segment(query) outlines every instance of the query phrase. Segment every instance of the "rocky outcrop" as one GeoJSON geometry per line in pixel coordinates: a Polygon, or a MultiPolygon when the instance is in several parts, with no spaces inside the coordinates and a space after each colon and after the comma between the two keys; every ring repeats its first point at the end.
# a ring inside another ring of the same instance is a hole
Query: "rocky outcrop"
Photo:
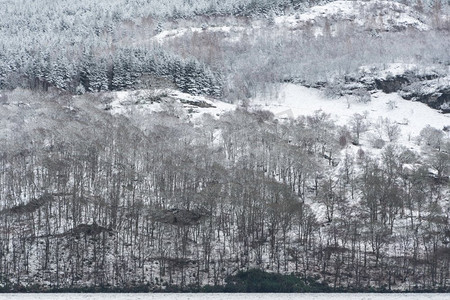
{"type": "Polygon", "coordinates": [[[422,71],[406,69],[402,72],[401,70],[398,74],[389,74],[389,71],[385,72],[381,71],[380,74],[375,73],[364,76],[358,80],[360,82],[366,85],[369,84],[368,87],[370,89],[374,88],[382,91],[385,93],[391,93],[398,92],[411,85],[417,82],[421,82],[426,81],[433,80],[440,77],[440,75],[433,71],[422,71]]]}
{"type": "Polygon", "coordinates": [[[396,92],[402,89],[402,87],[409,83],[409,80],[403,76],[394,76],[383,79],[378,79],[378,78],[374,80],[376,89],[382,90],[385,93],[391,93],[396,92]]]}
{"type": "Polygon", "coordinates": [[[447,77],[430,80],[416,82],[410,85],[406,86],[399,91],[399,95],[403,97],[404,99],[422,102],[435,109],[441,110],[444,113],[450,113],[450,76],[447,77]]]}
{"type": "Polygon", "coordinates": [[[210,103],[206,102],[207,101],[198,100],[180,99],[180,102],[183,104],[188,105],[193,107],[206,108],[215,108],[215,106],[210,103]]]}
{"type": "Polygon", "coordinates": [[[404,66],[397,64],[395,68],[378,69],[374,68],[365,69],[355,74],[345,76],[341,81],[325,88],[327,92],[340,96],[345,95],[353,95],[357,96],[362,91],[368,91],[379,90],[385,93],[398,93],[403,99],[421,102],[435,109],[440,110],[444,113],[450,113],[450,76],[446,76],[446,72],[425,69],[421,70],[419,67],[404,66]]]}

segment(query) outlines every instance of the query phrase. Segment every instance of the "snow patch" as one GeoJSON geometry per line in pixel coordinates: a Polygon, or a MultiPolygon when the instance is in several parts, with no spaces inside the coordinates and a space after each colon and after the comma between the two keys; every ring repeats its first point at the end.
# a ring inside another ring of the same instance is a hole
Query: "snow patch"
{"type": "Polygon", "coordinates": [[[159,43],[163,43],[165,40],[170,39],[179,38],[189,33],[222,33],[228,35],[231,33],[236,33],[245,32],[246,28],[238,26],[210,26],[206,27],[202,27],[180,28],[162,31],[155,36],[151,39],[159,43]]]}
{"type": "Polygon", "coordinates": [[[156,112],[162,112],[167,108],[162,104],[175,103],[183,108],[185,112],[195,119],[196,118],[204,114],[209,114],[216,117],[228,111],[233,110],[237,107],[234,105],[203,96],[196,96],[181,92],[177,90],[166,90],[162,91],[156,90],[139,90],[137,91],[121,91],[111,93],[112,101],[106,105],[105,109],[111,111],[109,112],[115,115],[121,115],[130,116],[136,111],[140,112],[141,114],[146,115],[156,112]],[[146,94],[150,94],[155,96],[156,100],[146,100],[146,94]]]}

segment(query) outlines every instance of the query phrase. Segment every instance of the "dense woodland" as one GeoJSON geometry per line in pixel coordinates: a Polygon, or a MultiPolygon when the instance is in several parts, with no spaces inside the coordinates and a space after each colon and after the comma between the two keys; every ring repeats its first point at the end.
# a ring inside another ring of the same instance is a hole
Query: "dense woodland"
{"type": "Polygon", "coordinates": [[[336,20],[318,20],[315,25],[325,29],[322,36],[316,36],[310,24],[298,30],[281,30],[273,25],[274,16],[292,13],[300,13],[310,6],[330,1],[298,1],[278,0],[256,1],[245,0],[225,1],[137,1],[100,1],[94,4],[89,1],[59,1],[48,5],[46,0],[25,1],[1,1],[3,8],[0,13],[0,88],[13,89],[17,87],[47,90],[51,85],[75,94],[132,88],[152,85],[141,77],[148,74],[168,77],[183,91],[214,96],[229,102],[235,102],[252,97],[261,92],[273,94],[271,90],[267,91],[267,84],[284,81],[292,81],[312,84],[318,82],[331,81],[355,71],[362,65],[402,62],[447,69],[450,60],[448,32],[450,26],[448,2],[442,1],[402,1],[419,11],[422,17],[434,30],[430,31],[381,29],[376,27],[378,15],[377,6],[369,7],[366,23],[359,27],[345,21],[330,26],[336,20]],[[162,44],[155,42],[154,36],[161,32],[185,28],[202,28],[201,34],[194,31],[162,44]],[[226,32],[211,29],[229,26],[240,42],[235,44],[226,32]]]}
{"type": "MultiPolygon", "coordinates": [[[[360,150],[357,157],[339,154],[364,134],[362,120],[358,119],[347,127],[337,127],[325,113],[281,122],[277,121],[270,112],[238,110],[225,114],[218,119],[206,115],[194,123],[186,116],[168,112],[156,113],[147,119],[115,117],[94,107],[92,97],[73,99],[65,95],[39,94],[24,91],[11,94],[8,101],[21,103],[26,109],[14,108],[25,127],[5,126],[1,162],[1,245],[0,276],[2,284],[7,286],[36,284],[49,287],[160,285],[185,285],[223,284],[225,277],[237,271],[255,267],[274,272],[311,276],[318,275],[333,287],[413,289],[447,287],[449,278],[450,250],[448,187],[450,142],[439,130],[424,129],[420,142],[430,153],[425,159],[393,142],[383,149],[380,158],[360,150]],[[33,119],[47,120],[38,124],[33,119]]],[[[388,126],[382,137],[388,142],[388,126]]]]}
{"type": "Polygon", "coordinates": [[[270,99],[277,93],[276,83],[289,81],[310,85],[343,77],[365,64],[395,62],[414,63],[448,72],[450,51],[447,1],[404,1],[428,18],[432,30],[373,31],[367,23],[361,28],[343,25],[318,37],[309,30],[293,31],[274,30],[273,17],[298,12],[323,1],[251,0],[217,1],[135,1],[0,1],[0,211],[0,285],[4,290],[98,287],[109,289],[147,286],[151,289],[224,285],[226,279],[242,270],[259,269],[272,273],[293,274],[311,285],[322,283],[335,289],[450,290],[450,205],[449,200],[450,140],[442,128],[424,128],[419,137],[412,137],[421,152],[399,145],[399,126],[385,121],[374,125],[357,113],[347,126],[337,126],[330,116],[320,111],[305,117],[278,119],[269,111],[250,109],[248,100],[257,95],[270,99]],[[162,93],[144,101],[164,101],[165,111],[150,114],[113,115],[102,107],[111,101],[111,91],[154,87],[156,78],[171,82],[176,88],[193,95],[205,95],[242,105],[219,116],[205,115],[196,118],[162,93]],[[160,32],[181,27],[205,27],[203,35],[194,31],[160,45],[150,40],[160,32]],[[253,28],[238,34],[239,43],[232,42],[226,34],[206,30],[224,25],[253,28]],[[370,141],[364,133],[376,126],[377,138],[370,141]],[[373,151],[353,151],[368,142],[373,151]],[[257,30],[248,24],[259,23],[257,30]]]}

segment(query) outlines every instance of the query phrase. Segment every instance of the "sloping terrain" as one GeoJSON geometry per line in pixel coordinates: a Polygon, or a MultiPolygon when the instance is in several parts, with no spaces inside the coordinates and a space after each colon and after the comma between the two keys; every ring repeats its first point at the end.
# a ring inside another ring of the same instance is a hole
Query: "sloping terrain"
{"type": "Polygon", "coordinates": [[[422,15],[408,6],[392,1],[334,1],[324,5],[312,7],[304,13],[290,16],[282,16],[275,18],[276,24],[280,26],[286,26],[292,30],[299,29],[307,29],[312,30],[319,34],[324,35],[323,30],[329,30],[328,34],[332,34],[332,32],[343,26],[351,26],[358,25],[362,30],[385,31],[399,31],[408,29],[429,30],[429,26],[426,23],[426,18],[422,15]]]}
{"type": "Polygon", "coordinates": [[[450,280],[450,129],[448,87],[449,63],[448,6],[427,5],[428,9],[387,1],[326,1],[315,6],[315,1],[225,1],[211,5],[204,1],[169,1],[101,1],[96,6],[84,1],[33,11],[36,5],[49,3],[43,0],[32,4],[8,2],[0,20],[0,88],[0,286],[5,291],[92,288],[109,290],[133,288],[197,290],[204,285],[224,285],[227,277],[249,269],[300,276],[305,282],[326,284],[330,288],[357,291],[448,291],[450,280]],[[20,31],[19,38],[12,38],[13,31],[20,31]],[[65,51],[54,48],[56,40],[65,51]]]}
{"type": "Polygon", "coordinates": [[[440,280],[446,280],[447,261],[449,196],[448,134],[440,129],[450,123],[448,117],[424,105],[377,91],[366,104],[353,96],[330,99],[320,90],[287,84],[279,88],[279,99],[255,98],[245,112],[232,105],[171,91],[151,91],[121,92],[100,95],[51,97],[20,91],[7,93],[9,101],[1,106],[3,116],[13,109],[21,120],[4,118],[4,129],[21,124],[14,134],[24,138],[19,145],[8,140],[2,158],[2,226],[9,229],[2,234],[4,266],[2,270],[7,286],[37,284],[43,288],[93,286],[136,286],[149,284],[153,288],[164,288],[169,285],[223,284],[225,277],[243,268],[261,268],[273,272],[307,274],[333,286],[344,280],[354,289],[361,289],[368,284],[375,288],[387,284],[393,289],[403,290],[420,283],[422,288],[436,286],[437,282],[429,281],[430,263],[418,263],[429,255],[441,263],[430,266],[440,270],[440,280]],[[432,245],[437,248],[430,254],[426,248],[432,245]],[[395,277],[387,277],[386,271],[395,272],[395,277]],[[350,246],[350,238],[359,247],[350,246]],[[419,238],[424,244],[413,244],[419,238]],[[376,277],[379,283],[369,282],[376,277]],[[365,275],[357,275],[354,268],[365,275]]]}

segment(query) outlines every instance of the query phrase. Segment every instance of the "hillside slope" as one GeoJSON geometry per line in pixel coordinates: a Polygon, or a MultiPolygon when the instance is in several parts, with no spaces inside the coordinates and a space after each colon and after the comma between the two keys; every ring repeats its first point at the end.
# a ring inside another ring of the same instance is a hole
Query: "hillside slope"
{"type": "Polygon", "coordinates": [[[450,291],[450,141],[449,88],[450,42],[446,20],[448,6],[421,9],[390,1],[323,1],[313,7],[301,1],[224,1],[210,6],[207,1],[100,1],[95,5],[86,0],[50,6],[48,0],[38,0],[28,5],[26,1],[1,2],[8,9],[0,11],[0,52],[0,291],[165,290],[199,291],[206,286],[222,286],[240,271],[259,269],[270,273],[293,274],[312,286],[345,291],[450,291]]]}

